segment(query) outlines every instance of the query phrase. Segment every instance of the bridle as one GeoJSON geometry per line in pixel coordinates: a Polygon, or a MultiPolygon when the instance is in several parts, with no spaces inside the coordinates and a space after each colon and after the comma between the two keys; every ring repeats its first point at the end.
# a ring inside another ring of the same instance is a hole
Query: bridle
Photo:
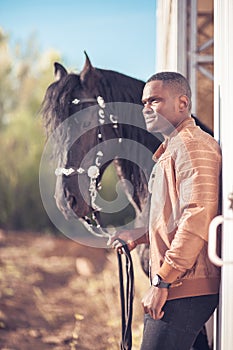
{"type": "MultiPolygon", "coordinates": [[[[111,233],[104,230],[99,223],[96,217],[95,212],[99,211],[102,209],[95,203],[98,192],[101,188],[101,182],[97,181],[100,175],[101,160],[104,155],[102,151],[98,150],[93,164],[87,169],[80,167],[77,170],[72,167],[68,168],[60,167],[55,169],[55,175],[58,176],[65,175],[66,177],[75,175],[87,175],[89,179],[89,188],[88,188],[90,195],[90,205],[92,209],[91,218],[87,216],[83,218],[78,218],[87,229],[90,233],[96,236],[111,239],[112,235],[111,233]]],[[[86,98],[80,99],[74,98],[70,103],[77,105],[88,103],[95,103],[99,106],[98,115],[98,123],[99,121],[97,138],[99,146],[103,137],[102,135],[101,128],[106,122],[107,117],[104,110],[106,106],[104,99],[100,95],[96,98],[86,98]]],[[[108,116],[110,123],[115,130],[118,128],[118,118],[112,114],[108,116]]],[[[118,137],[118,142],[121,143],[122,142],[122,138],[118,137]]]]}
{"type": "MultiPolygon", "coordinates": [[[[107,238],[109,243],[114,234],[102,228],[95,214],[95,212],[102,210],[96,203],[96,198],[98,194],[98,191],[101,187],[101,183],[97,181],[100,175],[100,171],[101,161],[104,155],[102,151],[98,150],[93,164],[87,169],[81,167],[77,169],[60,167],[55,169],[55,175],[58,176],[87,175],[89,178],[89,183],[90,203],[92,210],[90,219],[88,216],[79,219],[86,229],[93,235],[99,237],[107,238]]],[[[130,350],[132,346],[132,331],[131,327],[132,323],[134,289],[134,277],[133,264],[129,249],[124,241],[118,239],[122,244],[122,250],[125,256],[126,262],[126,270],[125,272],[127,281],[126,284],[126,293],[124,290],[124,285],[122,261],[120,252],[117,252],[118,260],[120,289],[121,307],[122,331],[121,350],[130,350]]],[[[103,97],[99,96],[96,98],[85,98],[81,99],[75,98],[70,103],[76,105],[87,103],[97,103],[99,107],[98,116],[98,120],[99,124],[98,129],[98,140],[100,145],[102,138],[101,126],[103,126],[106,122],[107,117],[105,113],[105,109],[106,105],[103,97]]],[[[118,118],[111,113],[108,117],[111,125],[114,129],[118,130],[118,118]]],[[[122,143],[122,138],[118,136],[118,142],[122,143]]]]}

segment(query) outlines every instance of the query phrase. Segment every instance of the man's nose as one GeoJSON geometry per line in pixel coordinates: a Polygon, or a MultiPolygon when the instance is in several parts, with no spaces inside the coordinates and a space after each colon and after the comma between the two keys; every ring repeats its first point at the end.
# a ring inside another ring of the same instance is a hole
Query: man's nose
{"type": "Polygon", "coordinates": [[[143,114],[153,113],[153,108],[152,110],[151,103],[149,102],[145,102],[144,105],[143,110],[143,114]]]}

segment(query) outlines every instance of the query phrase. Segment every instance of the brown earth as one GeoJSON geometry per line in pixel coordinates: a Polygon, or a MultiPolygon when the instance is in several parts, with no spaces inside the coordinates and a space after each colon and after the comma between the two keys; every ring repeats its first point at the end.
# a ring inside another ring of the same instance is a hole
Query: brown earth
{"type": "MultiPolygon", "coordinates": [[[[0,350],[78,350],[96,350],[119,349],[121,324],[117,259],[114,251],[107,249],[93,248],[81,245],[63,236],[57,236],[49,234],[13,232],[0,231],[0,350]]],[[[140,299],[147,286],[147,279],[140,268],[137,256],[133,251],[135,275],[135,291],[133,327],[133,349],[138,350],[141,338],[143,317],[140,303],[140,299]]]]}

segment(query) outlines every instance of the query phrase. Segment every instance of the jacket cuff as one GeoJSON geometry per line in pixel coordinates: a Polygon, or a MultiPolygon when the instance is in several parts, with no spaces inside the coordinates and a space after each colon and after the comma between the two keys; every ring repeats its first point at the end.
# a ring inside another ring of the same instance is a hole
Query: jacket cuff
{"type": "Polygon", "coordinates": [[[161,267],[158,271],[157,273],[162,279],[163,280],[168,283],[172,283],[176,281],[177,279],[183,272],[178,270],[174,268],[169,264],[165,261],[161,267]]]}

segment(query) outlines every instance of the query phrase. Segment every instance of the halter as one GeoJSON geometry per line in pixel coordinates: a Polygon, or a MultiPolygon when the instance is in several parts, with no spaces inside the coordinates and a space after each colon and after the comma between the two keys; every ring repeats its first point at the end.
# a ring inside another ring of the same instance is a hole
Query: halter
{"type": "MultiPolygon", "coordinates": [[[[130,350],[132,346],[132,331],[131,327],[132,323],[133,303],[134,285],[134,277],[133,264],[129,249],[124,241],[118,239],[123,244],[122,249],[126,259],[126,276],[127,280],[126,289],[126,293],[124,290],[124,283],[123,276],[122,261],[120,252],[117,252],[119,272],[120,294],[121,304],[122,338],[120,346],[121,350],[130,350]]],[[[95,215],[95,211],[99,211],[102,209],[95,203],[98,191],[101,187],[101,182],[97,184],[97,180],[100,175],[101,160],[104,155],[102,151],[98,150],[96,154],[95,162],[86,170],[82,168],[75,169],[71,167],[69,168],[56,168],[55,175],[59,176],[63,175],[67,176],[76,175],[87,175],[90,180],[89,188],[91,208],[94,210],[91,215],[91,219],[87,216],[79,219],[86,228],[92,235],[100,237],[108,238],[108,244],[113,234],[103,229],[95,215]]],[[[106,118],[104,109],[106,107],[104,99],[98,95],[97,99],[91,98],[79,99],[75,98],[70,103],[77,105],[83,103],[97,102],[100,108],[98,112],[99,120],[98,118],[99,123],[98,140],[102,141],[102,136],[100,127],[105,124],[105,118],[106,118]]],[[[109,119],[114,129],[118,129],[118,119],[114,115],[110,114],[109,119]]],[[[122,138],[118,138],[119,143],[122,143],[122,138]]]]}

